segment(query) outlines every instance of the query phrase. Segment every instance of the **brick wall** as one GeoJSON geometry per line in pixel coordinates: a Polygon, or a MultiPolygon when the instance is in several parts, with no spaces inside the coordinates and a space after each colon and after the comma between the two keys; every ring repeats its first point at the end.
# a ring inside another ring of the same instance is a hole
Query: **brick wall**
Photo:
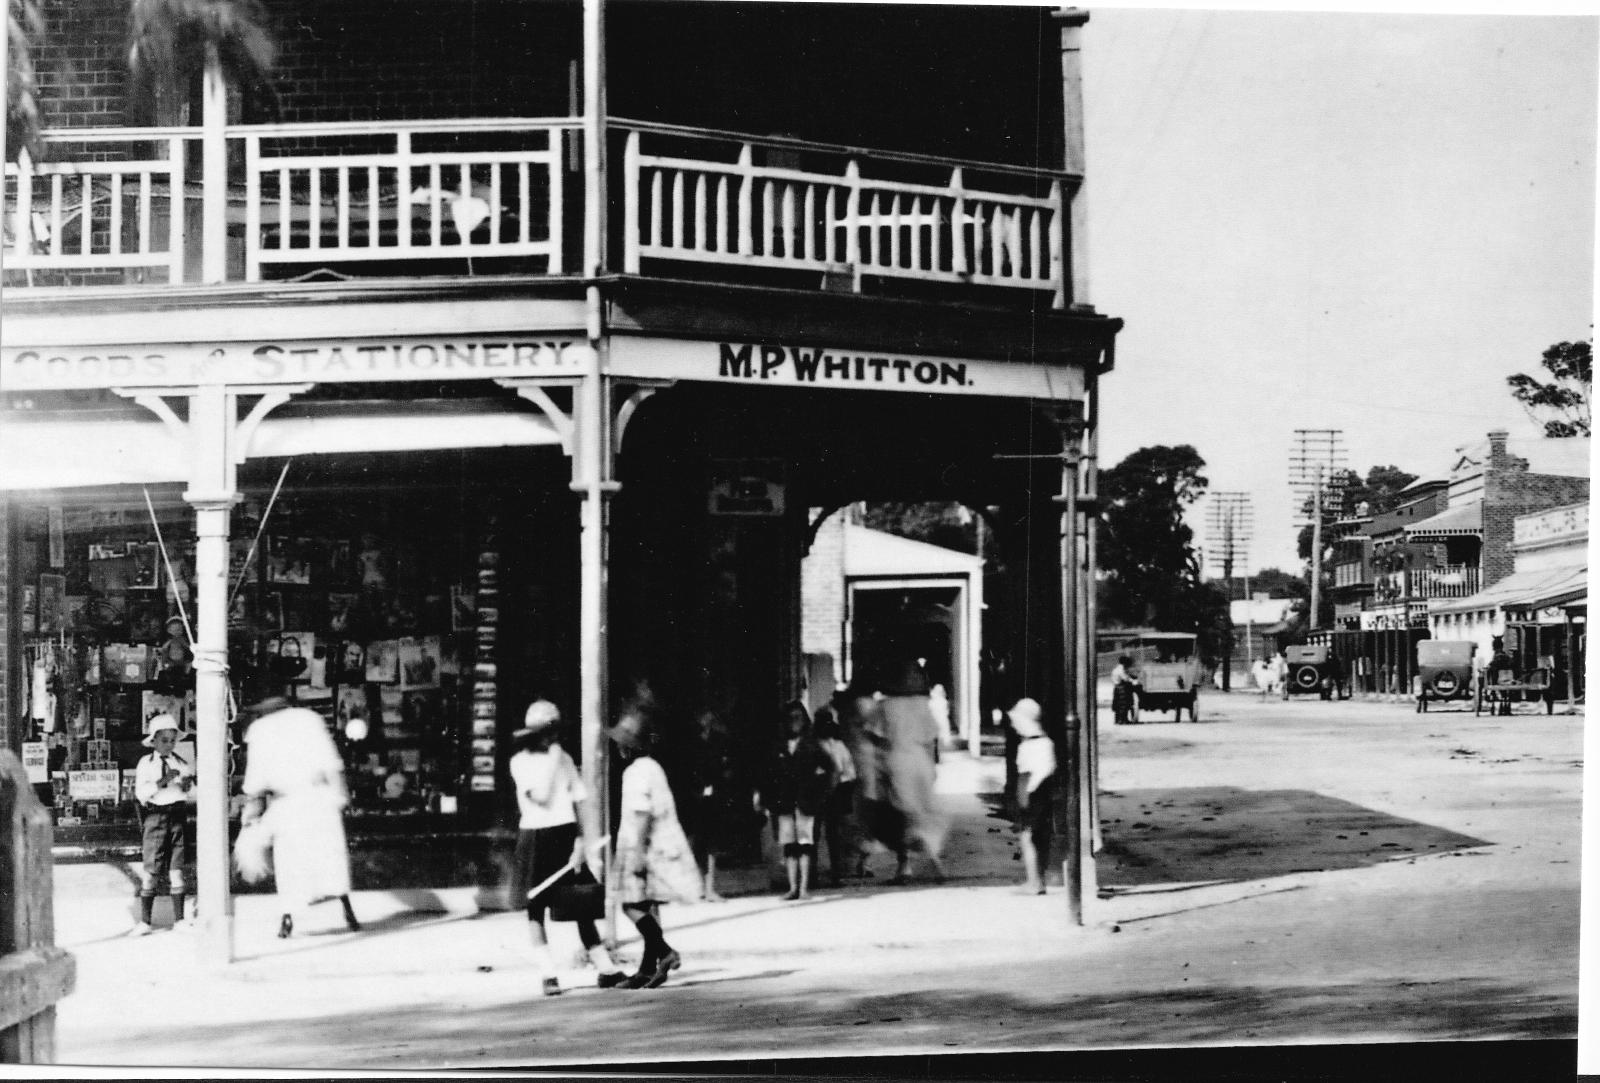
{"type": "Polygon", "coordinates": [[[426,119],[471,116],[559,116],[568,114],[568,62],[576,58],[580,27],[578,6],[533,5],[505,0],[482,0],[444,5],[422,0],[299,0],[275,6],[281,49],[276,81],[283,122],[426,119]]]}
{"type": "Polygon", "coordinates": [[[123,0],[42,0],[45,31],[41,39],[32,43],[40,108],[40,121],[43,128],[118,125],[125,123],[128,10],[123,0]]]}
{"type": "Polygon", "coordinates": [[[827,653],[835,659],[836,665],[841,662],[844,606],[843,560],[845,515],[835,513],[820,527],[809,553],[802,563],[801,590],[802,619],[801,650],[807,653],[827,653]]]}
{"type": "Polygon", "coordinates": [[[1507,452],[1505,431],[1490,432],[1490,451],[1484,474],[1482,588],[1508,577],[1515,568],[1511,547],[1514,537],[1514,520],[1518,515],[1588,500],[1590,487],[1588,478],[1529,473],[1527,460],[1507,452]]]}
{"type": "MultiPolygon", "coordinates": [[[[513,0],[474,0],[440,6],[427,0],[286,0],[270,7],[280,49],[275,81],[283,122],[426,119],[466,116],[551,116],[569,113],[569,61],[576,59],[580,32],[578,5],[532,5],[513,0]]],[[[129,18],[126,0],[43,0],[45,34],[33,44],[43,128],[134,123],[127,66],[129,18]]]]}

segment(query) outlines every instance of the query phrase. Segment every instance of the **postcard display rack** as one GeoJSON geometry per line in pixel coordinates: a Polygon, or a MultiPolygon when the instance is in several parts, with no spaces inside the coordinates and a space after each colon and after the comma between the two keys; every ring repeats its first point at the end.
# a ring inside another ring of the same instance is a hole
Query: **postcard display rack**
{"type": "MultiPolygon", "coordinates": [[[[194,552],[187,508],[141,503],[122,506],[67,507],[34,505],[19,507],[18,564],[21,597],[16,609],[22,660],[21,747],[27,773],[61,825],[136,822],[132,780],[147,719],[160,712],[174,715],[187,734],[194,711],[194,678],[189,633],[180,611],[192,612],[194,552]]],[[[193,761],[193,743],[180,742],[178,753],[193,761]]]]}
{"type": "MultiPolygon", "coordinates": [[[[229,672],[237,704],[250,677],[264,670],[282,683],[290,700],[321,714],[344,758],[353,813],[458,812],[461,795],[493,789],[495,709],[494,698],[495,552],[474,545],[460,576],[452,553],[427,552],[429,532],[354,521],[281,499],[261,530],[264,500],[251,498],[236,508],[230,541],[229,672]]],[[[193,762],[194,676],[189,634],[194,611],[192,514],[182,505],[152,509],[141,503],[120,508],[21,508],[21,619],[24,671],[24,760],[43,797],[47,786],[60,824],[137,821],[132,782],[146,723],[157,712],[173,713],[186,735],[178,750],[193,762]]],[[[231,724],[229,766],[234,793],[243,779],[246,717],[231,724]]]]}
{"type": "Polygon", "coordinates": [[[255,505],[247,504],[233,533],[230,581],[243,584],[229,605],[230,672],[241,687],[261,667],[285,686],[289,699],[322,715],[343,755],[353,813],[459,812],[461,795],[470,790],[471,767],[468,754],[472,661],[478,619],[470,556],[460,576],[454,574],[461,540],[424,522],[405,522],[370,504],[349,500],[339,509],[322,502],[286,498],[277,503],[251,557],[250,548],[260,526],[255,505]]]}

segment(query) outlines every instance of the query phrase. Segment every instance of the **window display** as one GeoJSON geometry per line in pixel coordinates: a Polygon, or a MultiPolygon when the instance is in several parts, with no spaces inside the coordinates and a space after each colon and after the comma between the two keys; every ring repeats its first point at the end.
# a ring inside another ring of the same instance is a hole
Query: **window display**
{"type": "MultiPolygon", "coordinates": [[[[359,497],[343,493],[248,497],[234,510],[229,573],[229,678],[234,691],[261,669],[284,684],[289,699],[322,714],[346,762],[352,815],[458,811],[462,794],[493,789],[498,744],[493,670],[494,558],[468,533],[457,508],[432,509],[416,493],[359,497]]],[[[24,664],[24,750],[42,799],[53,806],[59,826],[138,822],[130,785],[147,719],[171,713],[189,736],[186,757],[194,763],[193,514],[174,491],[147,507],[140,494],[120,505],[19,507],[18,553],[22,584],[16,607],[24,664]]],[[[232,784],[242,769],[244,718],[230,725],[232,784]]]]}

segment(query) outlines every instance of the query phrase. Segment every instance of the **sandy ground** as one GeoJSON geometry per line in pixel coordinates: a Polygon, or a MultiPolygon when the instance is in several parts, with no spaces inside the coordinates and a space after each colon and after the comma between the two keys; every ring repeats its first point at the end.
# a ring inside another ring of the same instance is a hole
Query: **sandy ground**
{"type": "MultiPolygon", "coordinates": [[[[58,939],[78,957],[78,989],[58,1011],[61,1064],[393,1069],[1035,1050],[1574,1037],[1576,1030],[1582,716],[1474,718],[1470,712],[1413,714],[1408,704],[1269,700],[1213,693],[1204,698],[1200,722],[1101,728],[1102,850],[1084,927],[1069,924],[1064,895],[1018,896],[1014,838],[993,809],[1003,764],[948,754],[940,768],[940,794],[954,825],[946,850],[950,880],[891,888],[875,878],[796,904],[776,900],[757,876],[731,901],[668,906],[663,923],[686,963],[660,991],[597,991],[590,972],[566,973],[567,995],[538,997],[520,913],[475,913],[468,891],[434,891],[421,912],[417,897],[365,892],[356,901],[369,927],[359,936],[342,932],[336,907],[288,942],[273,939],[275,899],[264,895],[236,899],[237,962],[221,973],[200,966],[181,931],[128,941],[125,887],[114,870],[83,866],[58,869],[58,939]]],[[[623,955],[638,957],[624,921],[623,955]]]]}

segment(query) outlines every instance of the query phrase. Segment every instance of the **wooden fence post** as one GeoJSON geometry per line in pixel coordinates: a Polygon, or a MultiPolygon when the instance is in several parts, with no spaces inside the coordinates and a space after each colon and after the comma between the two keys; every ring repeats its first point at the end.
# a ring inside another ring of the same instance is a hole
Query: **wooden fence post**
{"type": "Polygon", "coordinates": [[[4,841],[0,854],[0,1063],[52,1063],[55,1058],[55,1004],[74,989],[75,959],[54,945],[52,894],[52,830],[49,812],[36,798],[19,758],[9,750],[0,749],[0,827],[4,841]]]}

